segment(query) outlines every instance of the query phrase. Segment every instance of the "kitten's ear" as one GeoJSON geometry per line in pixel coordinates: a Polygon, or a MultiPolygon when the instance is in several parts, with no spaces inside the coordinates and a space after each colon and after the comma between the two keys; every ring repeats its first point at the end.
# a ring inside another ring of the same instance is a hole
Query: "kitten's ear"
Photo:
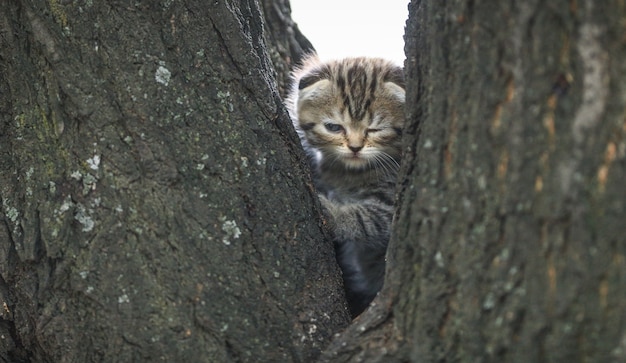
{"type": "Polygon", "coordinates": [[[395,83],[396,84],[402,88],[405,89],[405,81],[403,68],[396,66],[395,65],[392,69],[387,72],[384,77],[384,81],[389,82],[395,83]]]}
{"type": "Polygon", "coordinates": [[[298,89],[301,90],[307,87],[324,79],[329,79],[330,75],[328,67],[321,67],[313,70],[309,72],[301,78],[298,85],[298,89]]]}

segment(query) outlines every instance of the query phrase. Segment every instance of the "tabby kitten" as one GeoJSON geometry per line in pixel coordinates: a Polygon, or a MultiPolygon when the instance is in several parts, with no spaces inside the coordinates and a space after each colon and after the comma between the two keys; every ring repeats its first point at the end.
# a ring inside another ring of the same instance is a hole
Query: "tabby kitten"
{"type": "Polygon", "coordinates": [[[301,67],[293,72],[293,85],[288,101],[291,116],[304,148],[310,159],[315,183],[335,240],[338,262],[342,269],[348,302],[353,316],[360,314],[369,304],[381,288],[384,280],[385,258],[394,208],[394,192],[401,155],[401,135],[404,122],[404,106],[405,96],[403,70],[391,62],[376,58],[350,58],[336,61],[322,62],[314,55],[306,57],[301,67]]]}

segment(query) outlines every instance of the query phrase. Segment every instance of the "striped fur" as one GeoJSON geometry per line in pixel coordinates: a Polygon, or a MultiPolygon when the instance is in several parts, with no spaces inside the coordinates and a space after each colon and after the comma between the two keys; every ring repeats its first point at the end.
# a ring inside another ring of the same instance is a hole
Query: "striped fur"
{"type": "Polygon", "coordinates": [[[336,242],[338,261],[343,271],[348,301],[353,315],[357,315],[364,310],[381,288],[384,279],[385,257],[394,207],[394,193],[398,167],[401,156],[401,132],[404,122],[404,84],[402,68],[382,59],[374,58],[350,58],[336,61],[322,62],[313,55],[305,59],[302,66],[294,71],[292,91],[287,101],[291,116],[302,143],[310,158],[316,186],[336,242]]]}

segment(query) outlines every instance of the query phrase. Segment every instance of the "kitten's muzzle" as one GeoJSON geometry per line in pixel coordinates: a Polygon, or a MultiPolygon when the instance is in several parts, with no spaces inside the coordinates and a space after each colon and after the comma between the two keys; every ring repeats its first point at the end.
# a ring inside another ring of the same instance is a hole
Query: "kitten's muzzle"
{"type": "Polygon", "coordinates": [[[356,154],[357,153],[364,148],[362,147],[364,146],[350,146],[349,144],[348,148],[353,152],[356,154]]]}

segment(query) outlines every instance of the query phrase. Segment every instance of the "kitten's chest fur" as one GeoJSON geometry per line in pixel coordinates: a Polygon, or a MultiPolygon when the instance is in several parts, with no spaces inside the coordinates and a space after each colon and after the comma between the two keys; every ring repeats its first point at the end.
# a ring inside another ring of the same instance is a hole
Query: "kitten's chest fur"
{"type": "Polygon", "coordinates": [[[361,171],[349,171],[342,168],[330,168],[319,165],[313,173],[314,181],[319,192],[325,195],[329,199],[344,203],[353,202],[357,203],[373,195],[379,195],[383,193],[389,197],[392,197],[395,185],[397,173],[388,171],[384,173],[373,169],[368,169],[361,171]]]}

